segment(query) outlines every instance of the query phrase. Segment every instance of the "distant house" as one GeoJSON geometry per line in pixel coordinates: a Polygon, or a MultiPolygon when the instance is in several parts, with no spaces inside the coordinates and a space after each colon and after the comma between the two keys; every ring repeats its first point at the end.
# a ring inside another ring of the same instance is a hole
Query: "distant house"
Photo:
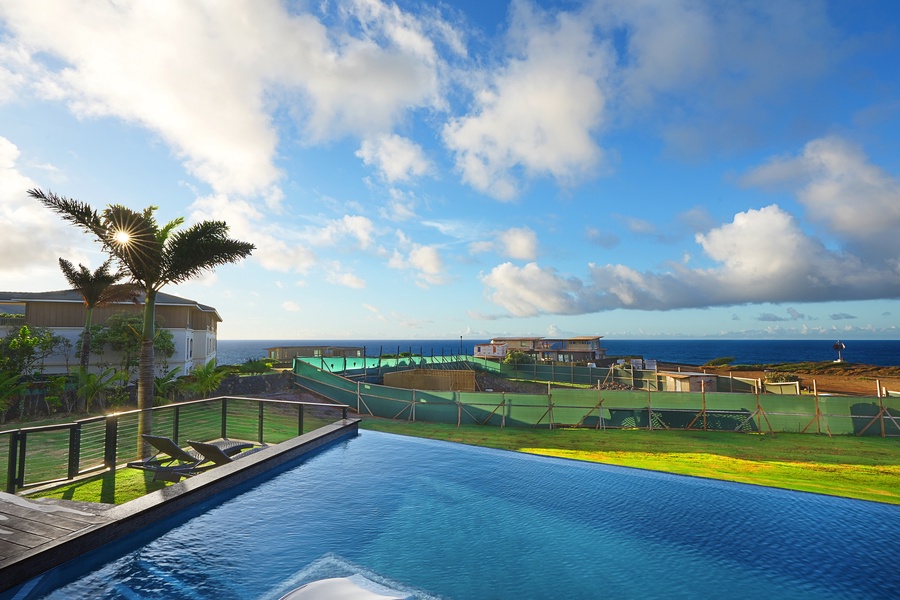
{"type": "Polygon", "coordinates": [[[310,346],[286,346],[266,348],[267,358],[280,362],[290,362],[296,357],[307,357],[328,358],[337,357],[356,358],[364,356],[365,348],[354,346],[340,346],[328,345],[318,346],[312,345],[310,346]]]}
{"type": "MultiPolygon", "coordinates": [[[[46,328],[69,340],[72,346],[69,356],[50,356],[44,363],[44,373],[57,374],[66,372],[67,365],[77,365],[79,361],[75,354],[79,348],[79,339],[84,327],[86,312],[82,298],[76,290],[63,290],[47,292],[0,292],[0,313],[23,314],[24,318],[7,318],[0,320],[0,336],[5,336],[13,329],[26,325],[46,328]]],[[[217,326],[222,320],[214,308],[191,300],[164,293],[158,293],[156,303],[156,316],[161,328],[172,332],[176,353],[166,361],[169,369],[179,368],[182,374],[188,374],[194,367],[203,365],[216,357],[217,345],[217,326]]],[[[143,315],[142,296],[137,302],[114,303],[108,306],[95,308],[92,320],[93,325],[102,324],[113,314],[124,312],[143,315]]],[[[115,355],[107,351],[103,356],[91,355],[91,366],[96,366],[100,362],[115,363],[115,355]]]]}
{"type": "Polygon", "coordinates": [[[522,352],[531,356],[538,362],[592,362],[606,358],[605,349],[601,348],[600,343],[602,336],[579,336],[571,338],[517,337],[509,337],[493,338],[489,344],[482,344],[475,347],[475,357],[501,359],[507,354],[514,351],[522,352]]]}
{"type": "Polygon", "coordinates": [[[717,392],[717,377],[706,373],[690,372],[659,372],[665,379],[665,390],[677,392],[717,392]]]}

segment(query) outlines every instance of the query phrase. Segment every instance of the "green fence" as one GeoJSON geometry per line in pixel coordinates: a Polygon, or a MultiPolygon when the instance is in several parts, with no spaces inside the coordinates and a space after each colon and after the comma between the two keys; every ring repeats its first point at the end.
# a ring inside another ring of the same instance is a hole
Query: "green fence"
{"type": "MultiPolygon", "coordinates": [[[[136,410],[68,422],[0,431],[0,489],[13,493],[18,490],[114,468],[119,464],[138,459],[138,418],[141,411],[136,410]]],[[[166,405],[149,409],[154,435],[169,437],[184,447],[187,440],[207,441],[223,438],[237,439],[269,444],[279,443],[345,417],[346,408],[330,404],[227,397],[218,398],[166,405]]]]}
{"type": "Polygon", "coordinates": [[[712,430],[746,432],[786,432],[891,436],[900,435],[900,398],[856,397],[719,392],[677,392],[648,389],[623,391],[599,389],[552,389],[546,394],[525,394],[474,392],[437,392],[396,388],[346,378],[319,368],[302,359],[294,362],[295,381],[299,386],[332,400],[345,404],[360,414],[413,421],[531,427],[574,427],[712,430]]]}

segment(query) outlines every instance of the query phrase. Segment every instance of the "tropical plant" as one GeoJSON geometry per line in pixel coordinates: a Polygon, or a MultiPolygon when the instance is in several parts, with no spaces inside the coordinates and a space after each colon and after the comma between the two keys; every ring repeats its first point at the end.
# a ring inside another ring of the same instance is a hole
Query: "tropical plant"
{"type": "Polygon", "coordinates": [[[168,404],[172,402],[176,393],[182,385],[183,381],[179,378],[180,367],[171,370],[163,376],[155,377],[154,379],[155,393],[154,404],[158,406],[168,404]]]}
{"type": "MultiPolygon", "coordinates": [[[[81,338],[80,353],[80,365],[82,369],[88,369],[90,360],[91,323],[94,309],[114,303],[135,300],[141,290],[133,284],[116,284],[126,275],[121,272],[111,273],[111,259],[106,261],[92,272],[81,263],[76,270],[71,262],[63,258],[59,258],[59,265],[66,279],[75,291],[82,297],[86,311],[85,322],[81,338]]],[[[86,407],[85,399],[79,396],[76,407],[77,411],[84,411],[86,407]]]]}
{"type": "Polygon", "coordinates": [[[108,368],[98,373],[94,373],[80,367],[75,370],[77,391],[78,395],[84,397],[86,401],[86,409],[89,413],[92,404],[96,401],[101,409],[105,409],[106,396],[117,388],[122,387],[118,385],[126,380],[126,375],[112,368],[108,368]]]}
{"type": "Polygon", "coordinates": [[[138,383],[138,408],[142,410],[139,414],[137,439],[141,441],[140,456],[148,456],[151,449],[143,440],[141,434],[150,433],[152,427],[149,412],[145,410],[151,407],[154,395],[154,363],[155,305],[158,292],[166,285],[187,281],[221,265],[233,263],[248,256],[256,247],[252,244],[227,237],[228,225],[221,221],[204,221],[193,225],[182,231],[175,230],[184,223],[184,218],[177,218],[160,227],[154,218],[155,205],[138,212],[121,205],[110,205],[101,212],[82,202],[32,188],[28,194],[59,214],[65,220],[95,236],[107,252],[116,258],[135,284],[140,285],[144,296],[144,313],[138,383]]]}
{"type": "Polygon", "coordinates": [[[13,400],[23,395],[28,385],[19,372],[12,370],[0,371],[0,423],[4,423],[7,411],[10,407],[13,400]]]}
{"type": "Polygon", "coordinates": [[[534,364],[534,358],[530,355],[524,352],[516,350],[513,350],[508,353],[502,362],[506,364],[534,364]]]}
{"type": "Polygon", "coordinates": [[[273,370],[274,361],[270,359],[255,359],[247,358],[243,364],[239,368],[240,373],[245,374],[262,374],[273,370]]]}
{"type": "Polygon", "coordinates": [[[201,398],[206,398],[209,393],[217,389],[220,385],[222,381],[227,375],[227,371],[217,369],[215,358],[201,367],[194,368],[187,377],[183,386],[185,391],[201,398]]]}

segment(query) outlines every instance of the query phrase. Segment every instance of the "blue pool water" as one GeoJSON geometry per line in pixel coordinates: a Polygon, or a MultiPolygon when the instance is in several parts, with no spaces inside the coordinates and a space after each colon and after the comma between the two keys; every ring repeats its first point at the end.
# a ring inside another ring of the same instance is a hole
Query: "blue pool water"
{"type": "Polygon", "coordinates": [[[362,573],[368,578],[422,597],[468,598],[900,598],[900,508],[887,505],[499,451],[365,431],[258,485],[175,526],[138,549],[115,558],[48,596],[52,598],[276,598],[297,585],[317,578],[362,573]]]}

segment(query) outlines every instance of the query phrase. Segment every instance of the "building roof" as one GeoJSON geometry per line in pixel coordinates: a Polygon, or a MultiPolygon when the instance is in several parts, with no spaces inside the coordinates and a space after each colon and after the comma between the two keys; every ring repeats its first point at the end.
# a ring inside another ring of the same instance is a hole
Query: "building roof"
{"type": "MultiPolygon", "coordinates": [[[[42,292],[8,292],[0,291],[0,304],[19,304],[29,302],[48,302],[83,303],[83,299],[79,292],[73,289],[42,292]]],[[[215,308],[192,300],[161,292],[157,293],[156,305],[169,306],[187,306],[195,308],[201,311],[214,313],[218,321],[223,321],[215,308]]],[[[142,304],[144,299],[144,293],[140,292],[136,303],[142,304]]],[[[131,304],[130,302],[112,303],[124,305],[131,304]]]]}

